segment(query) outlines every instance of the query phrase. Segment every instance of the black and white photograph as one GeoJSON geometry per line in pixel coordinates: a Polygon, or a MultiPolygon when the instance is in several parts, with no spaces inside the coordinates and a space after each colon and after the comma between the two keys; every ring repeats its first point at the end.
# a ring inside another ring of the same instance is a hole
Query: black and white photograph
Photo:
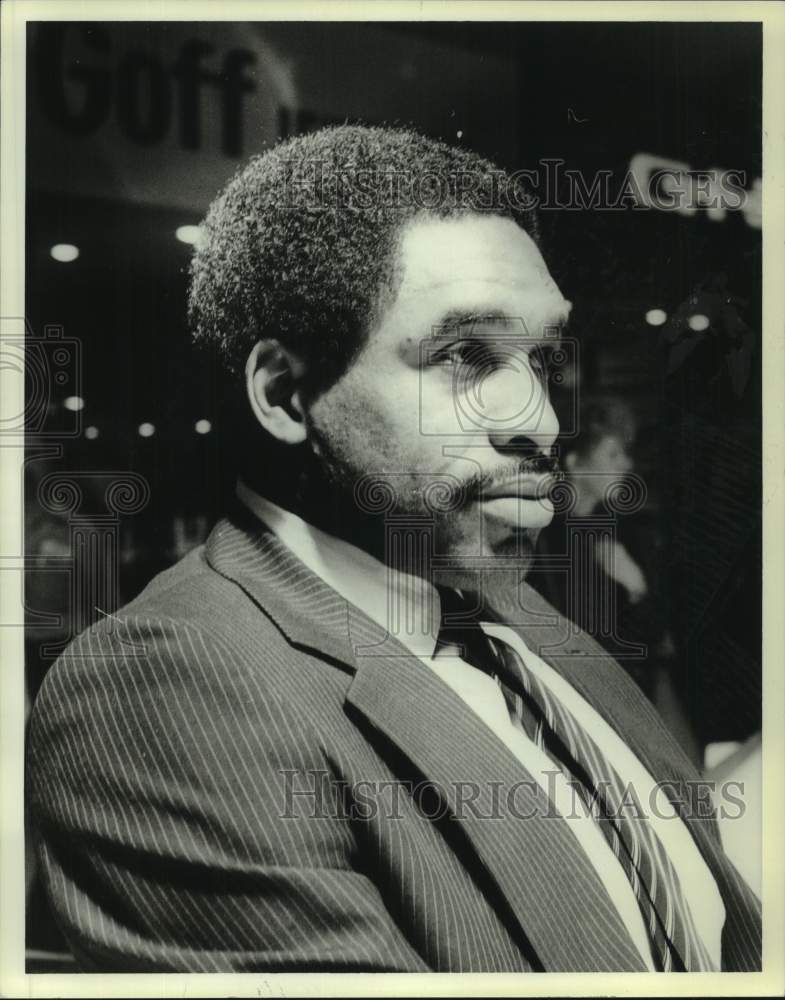
{"type": "Polygon", "coordinates": [[[183,973],[182,995],[465,995],[467,972],[476,995],[776,995],[782,986],[783,620],[783,138],[781,96],[785,6],[660,3],[592,4],[340,4],[40,3],[9,0],[3,12],[3,303],[0,315],[3,485],[3,872],[3,996],[160,995],[148,973],[183,973]]]}

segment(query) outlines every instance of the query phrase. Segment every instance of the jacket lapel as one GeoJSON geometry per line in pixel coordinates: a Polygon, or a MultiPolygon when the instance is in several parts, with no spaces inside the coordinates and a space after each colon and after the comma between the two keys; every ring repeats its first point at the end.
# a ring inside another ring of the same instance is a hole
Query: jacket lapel
{"type": "Polygon", "coordinates": [[[479,859],[483,875],[501,894],[545,971],[584,971],[645,970],[642,960],[596,872],[566,822],[550,810],[548,797],[507,747],[436,674],[416,658],[405,653],[396,656],[370,655],[357,658],[357,671],[345,699],[405,754],[419,772],[433,785],[479,859]],[[594,921],[587,935],[587,920],[594,921]]]}

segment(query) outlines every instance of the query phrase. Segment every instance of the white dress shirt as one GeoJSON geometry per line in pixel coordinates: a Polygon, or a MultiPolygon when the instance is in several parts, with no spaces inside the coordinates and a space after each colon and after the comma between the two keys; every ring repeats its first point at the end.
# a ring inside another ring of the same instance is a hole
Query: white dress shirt
{"type": "MultiPolygon", "coordinates": [[[[561,771],[528,736],[510,712],[501,689],[492,677],[448,650],[436,650],[441,618],[439,593],[427,580],[392,569],[348,541],[331,536],[251,490],[241,480],[236,488],[238,496],[313,573],[393,635],[459,695],[469,708],[503,741],[550,798],[555,809],[563,816],[602,882],[649,970],[653,970],[651,944],[636,897],[623,869],[595,820],[576,807],[575,795],[561,771]],[[398,622],[407,623],[399,632],[390,628],[390,589],[394,588],[398,622]]],[[[716,884],[688,830],[644,766],[610,726],[562,676],[528,648],[515,630],[495,623],[482,623],[483,631],[513,647],[534,674],[573,715],[613,764],[624,783],[632,783],[641,804],[657,801],[659,816],[652,814],[649,820],[676,870],[697,929],[718,971],[720,966],[721,933],[726,913],[716,884]]]]}

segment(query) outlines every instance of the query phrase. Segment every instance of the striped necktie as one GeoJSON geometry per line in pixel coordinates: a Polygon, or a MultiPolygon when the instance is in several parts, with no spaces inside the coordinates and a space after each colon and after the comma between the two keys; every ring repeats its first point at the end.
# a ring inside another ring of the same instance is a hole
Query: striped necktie
{"type": "MultiPolygon", "coordinates": [[[[651,939],[654,955],[662,971],[712,971],[713,965],[700,936],[670,858],[645,816],[628,815],[628,789],[618,772],[583,726],[527,665],[514,647],[483,632],[476,607],[459,592],[441,591],[443,614],[449,612],[443,631],[446,641],[465,643],[469,661],[499,678],[507,702],[529,736],[561,767],[573,788],[579,793],[597,822],[629,880],[651,939]],[[461,631],[455,631],[456,615],[461,615],[461,631]],[[470,628],[473,614],[476,629],[470,628]]],[[[482,611],[482,617],[490,621],[490,616],[482,611]]]]}
{"type": "Polygon", "coordinates": [[[713,964],[697,929],[677,873],[664,847],[646,816],[638,814],[637,808],[630,809],[629,787],[589,733],[576,719],[568,709],[525,663],[514,647],[497,640],[497,650],[507,669],[506,681],[527,696],[542,712],[545,744],[556,759],[566,760],[570,771],[582,782],[590,794],[591,810],[630,881],[663,971],[712,971],[713,964]]]}
{"type": "Polygon", "coordinates": [[[481,609],[456,589],[438,587],[441,604],[441,624],[436,646],[454,648],[458,655],[468,663],[488,674],[498,683],[512,717],[529,738],[536,742],[546,752],[542,739],[542,713],[506,683],[502,673],[505,669],[494,642],[480,627],[479,616],[481,609]]]}

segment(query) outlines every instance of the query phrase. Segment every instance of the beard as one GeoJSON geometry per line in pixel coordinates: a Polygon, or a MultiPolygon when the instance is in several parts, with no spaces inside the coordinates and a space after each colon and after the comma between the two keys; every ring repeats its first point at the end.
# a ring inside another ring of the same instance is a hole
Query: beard
{"type": "Polygon", "coordinates": [[[396,471],[407,467],[402,455],[369,458],[368,450],[356,453],[334,437],[312,428],[297,485],[297,512],[313,525],[362,549],[396,571],[425,578],[435,585],[456,587],[467,592],[485,590],[491,580],[521,581],[531,566],[539,529],[517,526],[486,517],[480,500],[483,487],[496,478],[508,477],[515,464],[509,461],[483,473],[475,472],[461,479],[451,472],[396,471]]]}

